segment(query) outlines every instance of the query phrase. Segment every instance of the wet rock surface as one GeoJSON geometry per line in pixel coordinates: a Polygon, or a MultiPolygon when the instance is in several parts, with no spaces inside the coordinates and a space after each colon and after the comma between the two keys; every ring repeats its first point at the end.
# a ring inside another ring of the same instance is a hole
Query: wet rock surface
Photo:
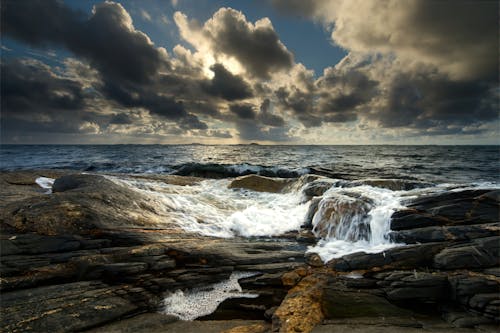
{"type": "MultiPolygon", "coordinates": [[[[497,330],[500,316],[499,213],[498,190],[471,190],[438,194],[415,200],[393,216],[393,239],[409,244],[374,254],[356,253],[324,263],[316,254],[304,256],[308,243],[300,240],[313,226],[306,223],[303,232],[277,238],[225,239],[200,236],[183,232],[141,194],[100,175],[74,175],[63,171],[1,172],[0,205],[1,330],[7,332],[58,332],[75,331],[112,332],[293,332],[338,332],[347,330],[363,332],[414,332],[421,330],[436,332],[461,332],[465,326],[486,332],[497,330]],[[187,290],[226,280],[234,271],[251,271],[259,274],[239,280],[244,292],[259,294],[257,298],[233,298],[222,302],[216,312],[198,321],[186,322],[158,313],[165,295],[180,289],[187,290]],[[52,194],[48,195],[33,181],[40,176],[56,178],[52,194]]],[[[152,176],[152,180],[173,183],[179,186],[197,184],[199,178],[174,176],[164,177],[152,176]]],[[[323,181],[321,177],[311,177],[306,183],[323,181]]],[[[314,196],[325,194],[316,188],[309,195],[314,196]]]]}
{"type": "Polygon", "coordinates": [[[295,181],[293,179],[281,178],[272,178],[263,176],[255,175],[247,175],[245,176],[237,177],[229,184],[229,188],[241,189],[245,189],[262,192],[278,193],[283,191],[287,187],[295,181]]]}

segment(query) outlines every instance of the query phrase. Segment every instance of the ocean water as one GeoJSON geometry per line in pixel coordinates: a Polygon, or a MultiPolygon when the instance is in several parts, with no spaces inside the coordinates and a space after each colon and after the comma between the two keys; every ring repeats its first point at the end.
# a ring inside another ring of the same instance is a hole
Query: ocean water
{"type": "Polygon", "coordinates": [[[121,173],[177,173],[190,168],[211,165],[220,165],[237,173],[264,173],[269,175],[294,176],[308,172],[309,167],[320,167],[329,169],[346,179],[381,178],[412,179],[440,183],[498,182],[500,173],[500,146],[271,146],[249,145],[0,145],[0,170],[27,169],[72,169],[82,171],[121,173]]]}
{"type": "MultiPolygon", "coordinates": [[[[500,188],[500,146],[276,146],[242,145],[213,146],[197,145],[105,145],[83,146],[61,145],[40,145],[34,146],[8,145],[0,147],[0,170],[39,169],[70,169],[83,172],[104,173],[110,180],[139,192],[156,205],[155,210],[166,220],[175,222],[186,231],[217,237],[269,237],[301,229],[312,201],[304,195],[304,184],[299,181],[283,193],[268,193],[228,188],[232,177],[253,173],[274,177],[299,177],[311,173],[328,173],[332,186],[323,196],[312,219],[313,230],[318,242],[307,250],[316,253],[325,261],[355,252],[379,252],[401,244],[392,243],[388,237],[391,216],[394,211],[403,207],[408,200],[431,193],[460,190],[466,188],[500,188]],[[148,179],[130,177],[134,174],[168,174],[189,175],[199,173],[213,177],[192,186],[178,186],[148,179]],[[367,179],[389,179],[420,182],[418,187],[385,188],[366,182],[367,179]]],[[[51,179],[41,177],[36,182],[50,195],[51,179]]]]}

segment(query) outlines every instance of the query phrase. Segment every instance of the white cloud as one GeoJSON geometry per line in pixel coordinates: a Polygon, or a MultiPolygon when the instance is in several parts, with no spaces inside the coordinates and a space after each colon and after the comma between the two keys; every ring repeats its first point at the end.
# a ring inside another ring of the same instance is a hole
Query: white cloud
{"type": "Polygon", "coordinates": [[[143,20],[150,22],[152,21],[151,15],[146,11],[146,10],[142,9],[140,10],[140,14],[143,20]]]}

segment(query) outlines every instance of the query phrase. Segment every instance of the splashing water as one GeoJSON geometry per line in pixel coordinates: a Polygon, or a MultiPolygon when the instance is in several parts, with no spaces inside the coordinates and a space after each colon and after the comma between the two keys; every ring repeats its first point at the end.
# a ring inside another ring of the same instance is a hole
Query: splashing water
{"type": "Polygon", "coordinates": [[[244,272],[233,272],[228,280],[213,284],[203,288],[196,288],[185,292],[178,290],[165,298],[163,304],[164,306],[163,313],[176,316],[183,320],[192,320],[213,313],[224,300],[231,298],[257,298],[258,294],[243,293],[241,287],[238,282],[239,279],[250,277],[256,275],[256,273],[244,272]]]}
{"type": "Polygon", "coordinates": [[[390,230],[390,217],[396,209],[404,208],[401,204],[401,195],[404,191],[395,191],[365,185],[346,189],[337,187],[333,187],[326,192],[313,219],[314,232],[318,236],[322,237],[316,245],[309,248],[307,252],[313,252],[318,254],[324,262],[355,252],[376,253],[401,244],[392,243],[387,236],[390,230]],[[337,210],[328,215],[329,202],[337,210]],[[328,232],[321,234],[321,230],[326,227],[328,232]]]}
{"type": "Polygon", "coordinates": [[[270,236],[279,235],[289,231],[299,230],[303,222],[309,203],[300,204],[301,198],[300,192],[280,193],[269,193],[227,188],[230,180],[205,180],[196,185],[190,186],[179,186],[157,182],[140,180],[123,179],[107,176],[111,180],[134,189],[147,196],[161,214],[172,220],[186,231],[211,236],[226,238],[238,236],[248,237],[255,236],[270,236]]]}
{"type": "Polygon", "coordinates": [[[37,185],[38,185],[42,188],[45,189],[45,193],[48,194],[52,193],[52,186],[55,180],[56,179],[44,177],[37,177],[35,181],[37,185]]]}

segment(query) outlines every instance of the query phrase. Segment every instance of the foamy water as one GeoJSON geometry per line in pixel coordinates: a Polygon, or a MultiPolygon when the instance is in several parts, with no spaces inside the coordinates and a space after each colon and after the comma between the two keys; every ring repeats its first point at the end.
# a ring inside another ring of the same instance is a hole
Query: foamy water
{"type": "Polygon", "coordinates": [[[55,179],[50,178],[46,177],[37,177],[35,181],[37,185],[46,190],[45,193],[48,194],[52,193],[52,186],[55,180],[55,179]]]}
{"type": "Polygon", "coordinates": [[[231,298],[257,298],[258,294],[243,293],[238,281],[240,279],[253,276],[257,273],[243,272],[233,272],[228,280],[217,283],[201,288],[195,288],[188,291],[177,290],[166,297],[163,304],[163,313],[176,316],[183,320],[192,320],[213,313],[224,300],[231,298]]]}
{"type": "Polygon", "coordinates": [[[115,177],[107,177],[111,180],[139,191],[150,199],[161,213],[178,224],[184,230],[204,235],[227,238],[237,236],[249,237],[254,236],[273,236],[282,234],[289,231],[299,230],[304,221],[304,217],[310,203],[301,203],[301,196],[300,192],[282,193],[272,193],[258,192],[241,189],[228,189],[229,180],[206,180],[192,186],[179,186],[151,181],[128,179],[119,179],[115,177]]]}
{"type": "MultiPolygon", "coordinates": [[[[287,232],[300,230],[305,221],[305,216],[309,208],[310,201],[303,203],[302,188],[298,186],[286,193],[270,193],[227,188],[231,181],[227,179],[217,180],[209,179],[190,186],[179,186],[151,180],[111,176],[104,176],[114,182],[137,191],[146,197],[157,213],[167,222],[173,222],[187,232],[223,238],[262,236],[277,236],[287,232]]],[[[443,192],[479,188],[498,188],[498,183],[478,183],[465,186],[456,184],[443,184],[431,187],[414,189],[409,191],[397,191],[365,185],[350,187],[340,187],[350,182],[333,182],[330,189],[324,193],[323,200],[333,199],[341,204],[347,201],[348,205],[341,211],[345,216],[333,218],[327,233],[317,231],[319,222],[324,224],[329,217],[322,216],[322,202],[312,221],[313,231],[318,239],[317,244],[308,248],[307,252],[317,253],[324,262],[356,252],[377,253],[402,244],[391,242],[389,238],[391,216],[395,210],[402,209],[407,201],[421,196],[443,192]],[[364,209],[356,210],[357,199],[367,203],[364,209]]],[[[54,179],[39,176],[35,182],[50,193],[54,179]]]]}
{"type": "MultiPolygon", "coordinates": [[[[369,225],[369,231],[367,239],[350,240],[346,238],[353,235],[331,235],[319,240],[317,244],[309,248],[307,252],[317,253],[324,262],[355,252],[376,253],[380,252],[395,246],[402,245],[391,242],[387,236],[390,230],[390,218],[394,211],[403,207],[401,203],[401,195],[406,191],[394,191],[387,189],[374,187],[365,185],[346,189],[337,187],[330,188],[323,196],[325,198],[334,197],[340,193],[346,193],[368,199],[373,203],[373,207],[367,213],[362,216],[353,216],[351,221],[340,221],[351,226],[354,220],[362,219],[365,224],[369,225]]],[[[317,223],[316,214],[313,219],[313,227],[317,223]]]]}

